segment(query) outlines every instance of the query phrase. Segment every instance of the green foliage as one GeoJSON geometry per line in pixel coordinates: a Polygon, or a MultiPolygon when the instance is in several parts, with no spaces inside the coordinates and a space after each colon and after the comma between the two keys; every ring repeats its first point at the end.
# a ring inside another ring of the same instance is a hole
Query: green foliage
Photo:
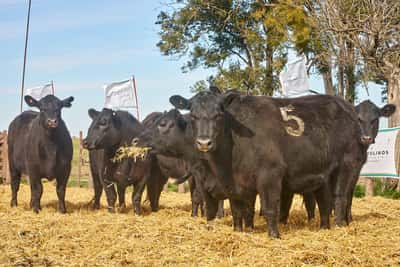
{"type": "Polygon", "coordinates": [[[361,185],[356,185],[356,187],[353,194],[354,197],[359,198],[365,197],[365,186],[361,185]]]}
{"type": "Polygon", "coordinates": [[[174,183],[168,183],[168,191],[171,192],[178,192],[178,185],[174,183]]]}
{"type": "Polygon", "coordinates": [[[375,178],[374,181],[374,195],[377,196],[381,196],[386,198],[395,199],[400,199],[400,192],[395,189],[396,188],[386,187],[382,180],[378,178],[375,178]]]}
{"type": "MultiPolygon", "coordinates": [[[[306,47],[311,37],[310,21],[304,8],[305,0],[272,1],[256,0],[243,1],[235,0],[179,0],[165,6],[165,10],[159,13],[156,23],[160,26],[160,40],[157,45],[162,53],[167,56],[188,57],[189,59],[182,67],[182,71],[190,71],[199,67],[212,68],[216,69],[215,84],[225,89],[232,88],[256,94],[263,94],[270,95],[279,88],[278,75],[286,62],[289,44],[293,44],[300,49],[306,47]]],[[[192,86],[194,91],[203,90],[205,81],[201,81],[192,86]]]]}

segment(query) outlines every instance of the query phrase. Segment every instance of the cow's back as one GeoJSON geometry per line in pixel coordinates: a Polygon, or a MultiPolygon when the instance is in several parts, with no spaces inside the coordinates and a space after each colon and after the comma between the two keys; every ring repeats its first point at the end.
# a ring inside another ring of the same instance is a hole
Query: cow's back
{"type": "Polygon", "coordinates": [[[39,113],[34,111],[25,111],[19,115],[10,123],[8,131],[8,153],[10,164],[10,168],[11,172],[16,171],[19,173],[26,173],[26,152],[28,144],[28,140],[30,131],[31,131],[32,123],[39,113]]]}
{"type": "Polygon", "coordinates": [[[227,110],[232,114],[234,122],[233,133],[233,156],[234,175],[253,173],[252,166],[282,166],[288,180],[293,179],[306,174],[325,175],[338,165],[346,152],[357,144],[357,137],[359,129],[356,114],[353,107],[338,97],[319,95],[288,99],[280,99],[267,97],[241,96],[234,100],[227,110]]]}

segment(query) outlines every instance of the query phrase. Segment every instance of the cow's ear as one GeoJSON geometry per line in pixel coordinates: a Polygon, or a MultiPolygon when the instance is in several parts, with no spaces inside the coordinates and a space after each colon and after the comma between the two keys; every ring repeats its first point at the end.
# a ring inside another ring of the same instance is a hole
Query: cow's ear
{"type": "Polygon", "coordinates": [[[225,93],[223,100],[223,106],[226,107],[230,105],[237,97],[240,97],[240,94],[238,94],[235,92],[231,92],[226,94],[225,93]]]}
{"type": "Polygon", "coordinates": [[[213,85],[209,87],[209,90],[214,93],[217,94],[222,94],[222,91],[216,86],[213,85]]]}
{"type": "Polygon", "coordinates": [[[62,106],[64,107],[68,107],[68,108],[72,106],[72,104],[70,104],[74,101],[74,97],[71,96],[63,100],[62,101],[62,106]]]}
{"type": "Polygon", "coordinates": [[[392,104],[388,104],[386,105],[380,109],[381,116],[388,117],[389,117],[395,112],[396,108],[396,106],[392,104]]]}
{"type": "Polygon", "coordinates": [[[95,110],[95,109],[92,108],[88,110],[88,114],[91,119],[93,120],[95,119],[99,116],[100,112],[95,110]]]}
{"type": "Polygon", "coordinates": [[[181,130],[185,130],[187,125],[187,123],[185,119],[184,120],[183,116],[179,116],[177,120],[178,126],[181,130]]]}
{"type": "Polygon", "coordinates": [[[119,128],[120,130],[122,123],[119,116],[118,115],[114,110],[112,113],[112,118],[114,125],[118,130],[119,128]]]}
{"type": "Polygon", "coordinates": [[[187,99],[179,95],[173,95],[175,96],[171,96],[169,100],[170,102],[175,108],[180,109],[189,110],[191,106],[190,100],[187,99]]]}
{"type": "Polygon", "coordinates": [[[28,106],[33,107],[35,107],[40,108],[39,103],[39,101],[38,101],[29,95],[26,95],[24,98],[24,99],[28,106]]]}

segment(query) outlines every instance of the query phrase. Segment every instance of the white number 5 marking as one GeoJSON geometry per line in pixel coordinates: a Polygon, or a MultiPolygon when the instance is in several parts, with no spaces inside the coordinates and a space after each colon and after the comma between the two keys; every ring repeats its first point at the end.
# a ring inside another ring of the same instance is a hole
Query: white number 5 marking
{"type": "Polygon", "coordinates": [[[294,136],[300,136],[303,134],[304,130],[304,121],[300,118],[294,115],[288,115],[288,112],[294,111],[294,107],[291,105],[289,105],[285,107],[281,107],[280,110],[282,118],[285,122],[292,120],[295,121],[298,126],[297,129],[294,129],[290,126],[285,126],[285,129],[288,134],[294,136]]]}

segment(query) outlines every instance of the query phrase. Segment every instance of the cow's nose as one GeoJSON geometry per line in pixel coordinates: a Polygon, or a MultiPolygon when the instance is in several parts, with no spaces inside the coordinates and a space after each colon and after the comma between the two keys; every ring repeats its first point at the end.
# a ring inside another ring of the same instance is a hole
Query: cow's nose
{"type": "Polygon", "coordinates": [[[367,145],[371,144],[373,140],[371,136],[364,135],[361,137],[361,141],[363,144],[367,144],[367,145]]]}
{"type": "Polygon", "coordinates": [[[58,122],[57,119],[47,119],[47,122],[48,126],[52,128],[56,128],[58,126],[58,122]]]}
{"type": "Polygon", "coordinates": [[[197,138],[196,141],[197,149],[202,152],[208,152],[213,146],[213,145],[212,141],[208,138],[197,138]]]}

